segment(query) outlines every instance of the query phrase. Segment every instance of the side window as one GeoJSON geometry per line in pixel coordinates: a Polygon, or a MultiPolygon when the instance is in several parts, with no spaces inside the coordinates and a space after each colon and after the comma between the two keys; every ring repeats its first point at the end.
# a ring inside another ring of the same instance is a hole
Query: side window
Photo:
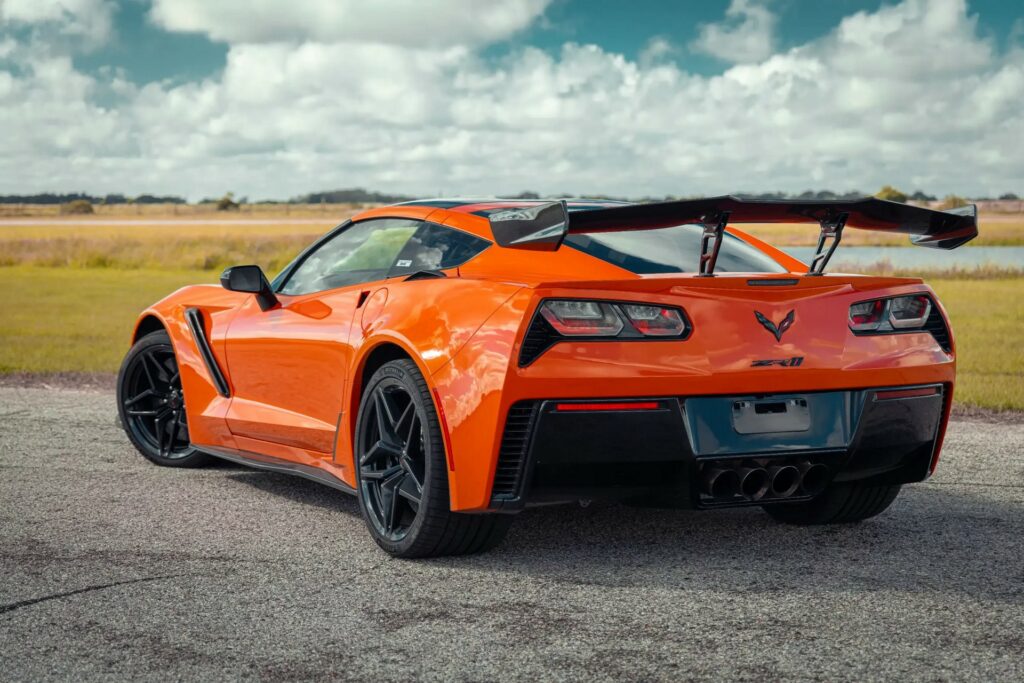
{"type": "Polygon", "coordinates": [[[423,223],[419,221],[406,219],[374,219],[353,224],[323,244],[308,256],[295,270],[280,289],[281,294],[291,295],[312,293],[385,278],[402,249],[423,223]]]}
{"type": "Polygon", "coordinates": [[[456,267],[464,263],[486,249],[491,243],[487,240],[462,231],[430,223],[425,223],[406,244],[397,258],[391,275],[424,270],[438,270],[456,267]]]}

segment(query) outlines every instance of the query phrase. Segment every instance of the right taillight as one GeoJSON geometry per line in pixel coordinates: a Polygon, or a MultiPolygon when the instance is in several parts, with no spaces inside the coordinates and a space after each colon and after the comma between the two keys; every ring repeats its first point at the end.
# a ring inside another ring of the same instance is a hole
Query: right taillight
{"type": "Polygon", "coordinates": [[[938,312],[930,296],[923,294],[912,294],[853,303],[849,309],[848,324],[851,330],[857,335],[889,334],[920,331],[930,333],[947,353],[951,350],[948,328],[938,312]]]}
{"type": "Polygon", "coordinates": [[[889,302],[889,321],[894,329],[913,329],[923,327],[928,318],[931,308],[931,301],[926,295],[914,295],[892,298],[889,302]]]}

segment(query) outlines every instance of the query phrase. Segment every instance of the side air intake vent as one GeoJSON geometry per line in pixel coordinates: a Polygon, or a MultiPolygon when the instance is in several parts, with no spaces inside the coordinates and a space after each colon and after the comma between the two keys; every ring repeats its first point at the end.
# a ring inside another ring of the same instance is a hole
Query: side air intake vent
{"type": "Polygon", "coordinates": [[[537,405],[535,401],[527,401],[514,404],[509,411],[502,440],[492,491],[492,500],[510,500],[520,497],[521,485],[526,463],[526,458],[537,405]]]}
{"type": "Polygon", "coordinates": [[[929,316],[924,327],[935,339],[940,346],[946,353],[950,353],[952,348],[951,344],[950,333],[937,306],[933,303],[929,316]]]}
{"type": "Polygon", "coordinates": [[[523,342],[518,361],[520,367],[524,367],[530,364],[545,351],[557,342],[561,338],[548,322],[539,314],[534,316],[523,342]]]}

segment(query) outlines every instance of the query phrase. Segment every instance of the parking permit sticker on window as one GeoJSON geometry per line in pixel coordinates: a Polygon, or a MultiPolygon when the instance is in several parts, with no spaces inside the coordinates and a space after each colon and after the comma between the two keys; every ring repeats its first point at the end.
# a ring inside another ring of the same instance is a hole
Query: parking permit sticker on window
{"type": "Polygon", "coordinates": [[[399,267],[408,267],[412,265],[412,261],[410,260],[398,260],[396,264],[398,268],[399,267]]]}

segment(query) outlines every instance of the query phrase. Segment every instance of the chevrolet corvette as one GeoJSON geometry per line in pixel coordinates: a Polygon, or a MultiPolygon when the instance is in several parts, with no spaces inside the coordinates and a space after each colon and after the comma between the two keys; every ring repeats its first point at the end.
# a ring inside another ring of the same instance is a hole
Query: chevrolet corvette
{"type": "Polygon", "coordinates": [[[598,201],[423,200],[364,211],[309,246],[272,281],[254,264],[228,268],[217,285],[185,286],[140,314],[117,383],[117,404],[127,437],[146,459],[166,467],[195,467],[214,458],[308,478],[356,496],[371,538],[394,557],[420,557],[481,552],[501,542],[515,513],[530,505],[609,499],[640,506],[709,509],[758,505],[775,520],[795,524],[852,523],[877,515],[890,506],[903,485],[927,479],[936,468],[947,423],[955,376],[955,345],[948,319],[935,293],[919,279],[825,273],[847,228],[907,234],[919,246],[952,250],[978,235],[975,207],[938,211],[871,198],[837,201],[757,201],[727,197],[639,204],[598,201]],[[817,249],[807,265],[734,226],[752,222],[808,224],[818,229],[817,249]]]}

